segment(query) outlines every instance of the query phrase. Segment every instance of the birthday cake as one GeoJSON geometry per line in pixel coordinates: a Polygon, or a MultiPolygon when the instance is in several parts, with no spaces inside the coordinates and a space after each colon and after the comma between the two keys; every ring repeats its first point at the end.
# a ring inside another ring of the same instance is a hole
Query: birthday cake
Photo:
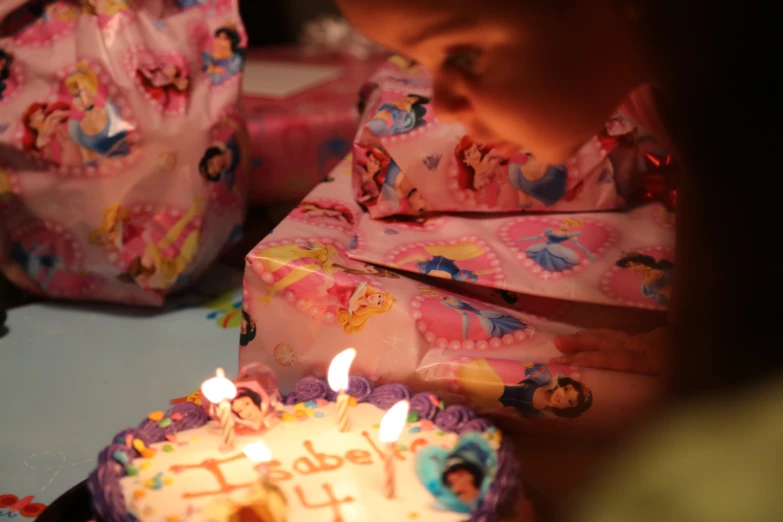
{"type": "Polygon", "coordinates": [[[136,428],[124,430],[102,452],[88,482],[96,517],[104,522],[205,522],[302,521],[311,520],[356,522],[409,520],[490,522],[498,519],[498,510],[518,498],[517,461],[510,441],[485,419],[476,416],[471,409],[458,405],[445,406],[435,395],[413,392],[403,384],[374,385],[362,376],[351,376],[346,394],[339,397],[324,380],[308,376],[298,382],[291,394],[283,396],[268,387],[269,380],[242,381],[238,378],[230,409],[236,421],[231,450],[225,447],[226,433],[210,401],[178,403],[166,413],[154,412],[136,428]],[[405,407],[393,442],[382,442],[382,432],[400,406],[405,407]],[[261,444],[267,449],[265,461],[253,460],[248,448],[261,444]],[[347,429],[340,432],[338,419],[347,419],[347,429]]]}

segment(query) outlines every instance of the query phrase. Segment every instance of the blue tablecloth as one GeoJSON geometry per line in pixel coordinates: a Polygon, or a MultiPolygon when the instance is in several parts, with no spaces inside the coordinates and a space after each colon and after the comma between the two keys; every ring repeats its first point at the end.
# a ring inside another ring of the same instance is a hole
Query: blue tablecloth
{"type": "Polygon", "coordinates": [[[242,271],[218,266],[195,290],[172,299],[164,310],[148,310],[108,305],[84,305],[69,303],[35,304],[9,310],[8,333],[0,342],[0,518],[33,519],[33,503],[48,504],[87,476],[94,466],[97,453],[123,428],[140,423],[150,411],[167,409],[172,399],[181,398],[198,389],[202,381],[212,375],[217,367],[224,367],[228,376],[237,371],[242,271]],[[28,508],[20,511],[20,504],[27,504],[28,508]]]}

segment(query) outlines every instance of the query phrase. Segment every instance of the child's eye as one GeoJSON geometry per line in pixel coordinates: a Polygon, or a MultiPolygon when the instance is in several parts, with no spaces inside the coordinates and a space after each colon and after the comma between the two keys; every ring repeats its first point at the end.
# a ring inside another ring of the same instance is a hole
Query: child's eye
{"type": "Polygon", "coordinates": [[[461,48],[450,51],[444,63],[444,67],[453,69],[467,76],[475,76],[478,72],[478,63],[481,56],[481,51],[474,48],[461,48]]]}

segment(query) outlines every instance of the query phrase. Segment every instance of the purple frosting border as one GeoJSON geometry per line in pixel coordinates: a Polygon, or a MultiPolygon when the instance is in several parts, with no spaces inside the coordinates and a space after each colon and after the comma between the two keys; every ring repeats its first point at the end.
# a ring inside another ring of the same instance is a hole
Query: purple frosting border
{"type": "MultiPolygon", "coordinates": [[[[128,512],[119,482],[126,475],[125,467],[115,460],[113,455],[117,452],[123,452],[130,460],[140,457],[139,452],[124,442],[129,434],[140,439],[148,446],[165,440],[166,435],[199,427],[207,423],[209,418],[203,408],[192,403],[185,402],[176,405],[165,414],[169,419],[172,414],[180,414],[181,418],[173,421],[167,428],[160,428],[157,422],[146,420],[136,428],[126,429],[115,436],[113,443],[105,448],[98,456],[98,467],[89,475],[88,482],[94,509],[103,522],[137,522],[136,518],[128,512]]],[[[471,515],[466,522],[495,522],[498,518],[498,507],[510,502],[517,490],[519,465],[511,441],[505,436],[497,453],[498,467],[496,476],[480,506],[471,515]]],[[[459,434],[470,431],[485,431],[493,426],[490,422],[478,416],[468,406],[452,405],[435,413],[434,423],[444,431],[459,434]]],[[[357,397],[357,402],[368,402],[384,410],[393,406],[381,398],[401,397],[410,399],[414,396],[409,387],[400,383],[386,384],[375,389],[368,379],[353,375],[349,393],[357,397]]],[[[313,377],[307,377],[298,382],[294,392],[283,398],[283,402],[288,405],[300,402],[300,398],[307,400],[325,399],[333,402],[336,397],[324,380],[313,377]]]]}

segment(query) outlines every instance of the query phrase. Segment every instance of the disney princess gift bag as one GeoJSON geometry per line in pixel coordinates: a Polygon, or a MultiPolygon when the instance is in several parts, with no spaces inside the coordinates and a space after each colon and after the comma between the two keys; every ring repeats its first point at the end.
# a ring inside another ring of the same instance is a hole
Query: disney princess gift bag
{"type": "Polygon", "coordinates": [[[635,181],[651,165],[658,165],[666,161],[667,153],[641,129],[621,114],[617,114],[608,121],[601,133],[590,140],[565,165],[546,165],[524,150],[512,156],[503,155],[490,144],[474,142],[461,125],[440,123],[433,109],[431,78],[421,66],[394,56],[377,72],[360,93],[361,124],[354,142],[353,183],[355,198],[376,218],[398,215],[418,215],[428,212],[506,212],[524,210],[536,212],[560,212],[606,210],[622,207],[636,190],[635,181]]]}
{"type": "Polygon", "coordinates": [[[240,239],[245,208],[247,139],[238,104],[247,37],[240,20],[237,0],[44,0],[38,1],[4,0],[0,6],[0,230],[6,246],[0,265],[11,280],[44,296],[159,305],[167,293],[187,285],[206,269],[228,243],[240,239]]]}

